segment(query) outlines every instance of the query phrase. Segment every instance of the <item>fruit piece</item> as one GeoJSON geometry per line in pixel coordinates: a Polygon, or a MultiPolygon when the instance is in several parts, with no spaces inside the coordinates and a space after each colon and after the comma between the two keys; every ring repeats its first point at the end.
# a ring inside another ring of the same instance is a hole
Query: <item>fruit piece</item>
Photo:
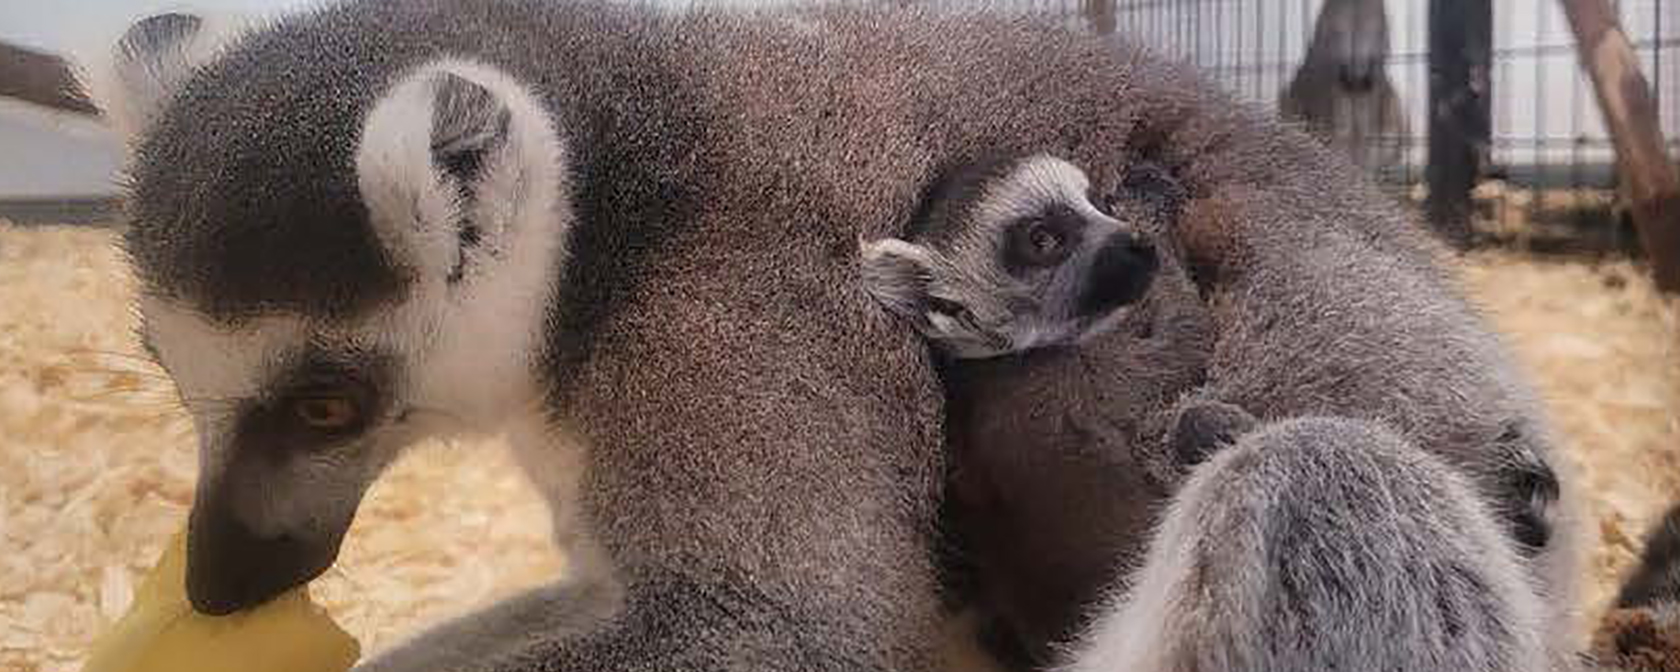
{"type": "Polygon", "coordinates": [[[311,601],[306,587],[297,588],[253,609],[218,618],[197,613],[190,606],[185,591],[186,534],[179,533],[138,590],[130,610],[96,643],[82,672],[345,672],[359,658],[359,644],[311,601]]]}

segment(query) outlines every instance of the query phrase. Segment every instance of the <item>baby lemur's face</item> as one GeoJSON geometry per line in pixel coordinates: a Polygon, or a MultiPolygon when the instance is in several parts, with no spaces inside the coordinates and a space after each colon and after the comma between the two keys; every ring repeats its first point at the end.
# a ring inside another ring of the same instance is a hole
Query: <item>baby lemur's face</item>
{"type": "Polygon", "coordinates": [[[946,178],[928,197],[905,239],[884,239],[863,244],[863,278],[869,292],[892,312],[909,320],[940,349],[957,358],[986,358],[1037,348],[1074,343],[1100,332],[1146,290],[1159,264],[1153,247],[1130,222],[1121,221],[1093,203],[1088,179],[1080,168],[1050,155],[977,162],[946,178]]]}

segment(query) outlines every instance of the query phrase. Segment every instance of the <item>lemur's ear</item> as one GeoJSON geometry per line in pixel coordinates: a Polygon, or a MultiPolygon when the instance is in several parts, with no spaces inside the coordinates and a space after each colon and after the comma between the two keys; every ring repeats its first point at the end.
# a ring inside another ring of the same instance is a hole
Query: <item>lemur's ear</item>
{"type": "Polygon", "coordinates": [[[357,155],[358,183],[381,240],[393,257],[425,279],[457,284],[509,252],[515,235],[552,222],[562,195],[561,144],[545,109],[528,89],[500,70],[478,63],[447,59],[424,66],[400,80],[374,107],[365,121],[357,155]]]}
{"type": "Polygon", "coordinates": [[[155,121],[157,114],[188,80],[195,70],[212,59],[216,51],[237,33],[236,26],[242,22],[235,17],[208,17],[184,13],[163,13],[138,20],[125,31],[109,54],[82,59],[81,84],[111,124],[125,137],[132,137],[155,121]]]}
{"type": "Polygon", "coordinates": [[[862,264],[861,269],[865,288],[873,298],[894,314],[904,318],[925,319],[931,301],[932,253],[924,247],[899,239],[888,238],[861,243],[862,264]]]}

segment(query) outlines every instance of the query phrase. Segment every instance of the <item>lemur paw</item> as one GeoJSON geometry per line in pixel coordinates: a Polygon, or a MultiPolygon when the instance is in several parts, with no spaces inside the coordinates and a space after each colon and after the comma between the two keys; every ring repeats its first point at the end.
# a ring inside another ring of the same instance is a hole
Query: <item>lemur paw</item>
{"type": "Polygon", "coordinates": [[[1159,481],[1172,490],[1193,469],[1252,429],[1259,422],[1254,416],[1241,408],[1224,402],[1202,399],[1187,399],[1168,412],[1162,455],[1150,461],[1159,481]]]}

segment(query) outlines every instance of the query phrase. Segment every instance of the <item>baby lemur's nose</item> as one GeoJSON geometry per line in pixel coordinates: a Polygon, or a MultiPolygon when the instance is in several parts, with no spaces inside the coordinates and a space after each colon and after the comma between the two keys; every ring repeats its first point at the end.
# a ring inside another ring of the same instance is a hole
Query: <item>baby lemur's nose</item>
{"type": "Polygon", "coordinates": [[[1153,245],[1145,238],[1129,232],[1118,232],[1110,235],[1095,255],[1088,270],[1084,290],[1078,305],[1078,313],[1083,316],[1098,315],[1131,303],[1141,298],[1148,288],[1159,266],[1158,255],[1153,245]]]}

